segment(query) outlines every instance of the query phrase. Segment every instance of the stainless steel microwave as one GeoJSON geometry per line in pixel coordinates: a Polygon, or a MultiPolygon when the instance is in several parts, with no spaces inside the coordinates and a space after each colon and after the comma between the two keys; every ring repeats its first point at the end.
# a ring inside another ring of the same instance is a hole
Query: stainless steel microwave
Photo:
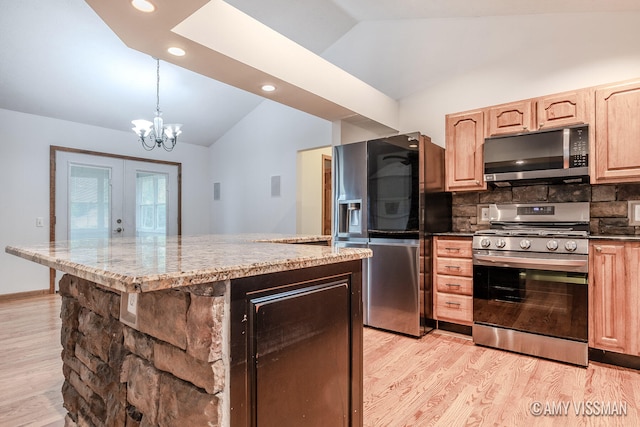
{"type": "Polygon", "coordinates": [[[588,181],[589,151],[589,134],[587,125],[580,125],[571,127],[547,130],[523,134],[486,138],[484,145],[484,178],[486,182],[498,185],[510,183],[516,184],[520,181],[545,181],[584,182],[588,181]]]}

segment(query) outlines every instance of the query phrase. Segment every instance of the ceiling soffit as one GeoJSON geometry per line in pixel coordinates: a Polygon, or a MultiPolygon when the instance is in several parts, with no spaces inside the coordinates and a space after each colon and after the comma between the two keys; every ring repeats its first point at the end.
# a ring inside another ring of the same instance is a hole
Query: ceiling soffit
{"type": "Polygon", "coordinates": [[[114,2],[110,0],[85,0],[127,46],[230,85],[256,94],[330,121],[346,120],[364,127],[375,127],[379,133],[394,133],[398,128],[398,105],[396,101],[221,0],[155,0],[156,12],[142,13],[133,8],[128,1],[114,2]],[[188,53],[182,57],[175,57],[166,52],[171,45],[182,48],[188,53]],[[267,96],[260,89],[264,83],[274,84],[278,89],[267,96]]]}

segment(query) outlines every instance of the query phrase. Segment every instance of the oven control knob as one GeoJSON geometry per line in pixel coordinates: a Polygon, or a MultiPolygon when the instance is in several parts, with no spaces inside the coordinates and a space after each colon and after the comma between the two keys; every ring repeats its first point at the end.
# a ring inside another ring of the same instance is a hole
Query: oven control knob
{"type": "Polygon", "coordinates": [[[547,242],[546,246],[548,250],[553,251],[557,250],[558,248],[558,242],[555,240],[551,240],[547,242]]]}
{"type": "Polygon", "coordinates": [[[506,241],[503,239],[498,239],[495,244],[496,244],[496,247],[500,248],[504,248],[506,244],[506,241]]]}
{"type": "Polygon", "coordinates": [[[527,239],[524,239],[520,241],[520,247],[523,249],[529,249],[531,245],[531,241],[527,239]]]}
{"type": "Polygon", "coordinates": [[[491,242],[489,239],[485,238],[483,238],[482,240],[481,238],[480,245],[484,248],[486,248],[490,246],[491,242]]]}
{"type": "Polygon", "coordinates": [[[577,248],[577,243],[574,241],[567,241],[565,244],[565,249],[570,252],[572,252],[576,250],[577,248]]]}

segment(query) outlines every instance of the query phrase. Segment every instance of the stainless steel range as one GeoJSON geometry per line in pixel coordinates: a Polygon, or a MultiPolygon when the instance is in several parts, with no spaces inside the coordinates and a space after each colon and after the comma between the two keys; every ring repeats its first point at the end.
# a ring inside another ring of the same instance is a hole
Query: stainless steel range
{"type": "Polygon", "coordinates": [[[474,301],[473,339],[476,344],[484,345],[585,366],[588,364],[588,249],[589,203],[538,203],[528,204],[490,205],[491,229],[476,232],[473,239],[474,301]]]}

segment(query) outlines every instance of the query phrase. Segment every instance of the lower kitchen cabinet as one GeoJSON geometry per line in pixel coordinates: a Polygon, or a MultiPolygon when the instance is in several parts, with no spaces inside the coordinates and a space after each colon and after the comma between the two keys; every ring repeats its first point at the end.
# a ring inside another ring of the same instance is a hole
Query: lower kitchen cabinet
{"type": "Polygon", "coordinates": [[[589,278],[589,346],[598,349],[633,355],[640,356],[640,341],[638,336],[640,332],[640,319],[638,313],[640,306],[640,242],[606,241],[599,241],[590,243],[589,278]]]}
{"type": "Polygon", "coordinates": [[[231,426],[362,426],[362,296],[361,292],[362,264],[359,260],[348,262],[231,280],[231,319],[230,374],[231,426]]]}
{"type": "Polygon", "coordinates": [[[438,236],[434,239],[434,290],[434,319],[471,326],[473,322],[473,291],[472,242],[471,238],[448,237],[438,236]]]}

